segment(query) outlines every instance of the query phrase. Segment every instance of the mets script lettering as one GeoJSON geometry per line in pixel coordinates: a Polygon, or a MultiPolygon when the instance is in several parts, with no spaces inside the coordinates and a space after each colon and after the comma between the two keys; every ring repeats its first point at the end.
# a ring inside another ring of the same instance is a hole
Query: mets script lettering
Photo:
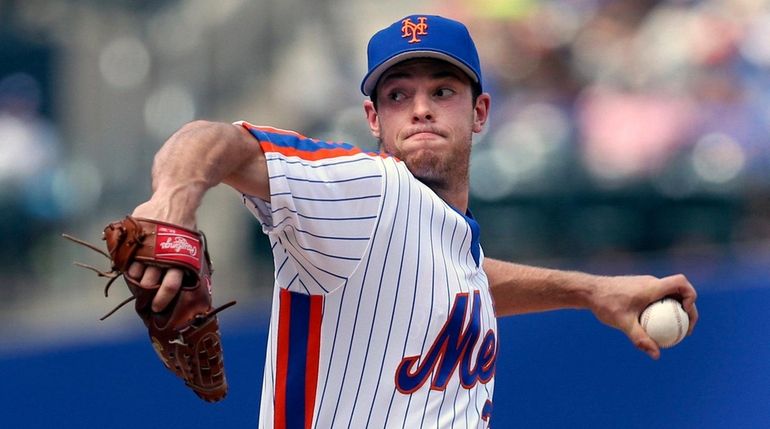
{"type": "Polygon", "coordinates": [[[397,388],[400,392],[408,394],[417,390],[430,378],[432,390],[444,390],[454,373],[458,368],[461,385],[467,389],[471,388],[478,382],[484,384],[490,381],[494,374],[497,354],[495,333],[491,330],[487,331],[475,356],[473,351],[480,337],[480,301],[479,291],[474,291],[470,320],[466,327],[465,320],[469,303],[469,293],[460,293],[456,295],[454,304],[446,322],[428,352],[423,356],[411,356],[403,358],[396,371],[395,379],[397,388]]]}
{"type": "Polygon", "coordinates": [[[402,22],[402,38],[410,37],[411,38],[407,43],[416,43],[422,41],[416,36],[421,35],[427,35],[428,24],[427,23],[427,17],[418,17],[418,22],[416,23],[412,22],[410,18],[404,19],[402,22]]]}

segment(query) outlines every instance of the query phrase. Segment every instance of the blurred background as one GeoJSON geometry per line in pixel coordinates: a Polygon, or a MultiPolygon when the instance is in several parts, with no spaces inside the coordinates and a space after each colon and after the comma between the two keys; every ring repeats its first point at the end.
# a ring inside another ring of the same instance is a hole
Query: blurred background
{"type": "Polygon", "coordinates": [[[292,129],[314,137],[349,141],[370,150],[376,146],[366,128],[358,86],[365,69],[365,47],[371,33],[410,13],[443,14],[466,22],[480,49],[486,88],[493,98],[490,127],[474,141],[471,208],[482,225],[482,243],[488,256],[534,264],[606,274],[686,274],[698,289],[702,319],[695,334],[654,363],[635,350],[621,334],[606,328],[586,312],[558,312],[502,319],[493,427],[770,427],[770,342],[764,329],[770,321],[770,99],[770,0],[461,0],[363,1],[341,0],[0,0],[0,294],[0,367],[5,369],[0,412],[5,427],[162,427],[212,423],[224,427],[255,427],[257,419],[273,266],[266,240],[232,189],[219,187],[208,194],[198,217],[214,254],[216,302],[238,299],[239,305],[220,316],[232,393],[222,404],[204,405],[159,365],[130,307],[101,323],[97,319],[129,293],[118,285],[105,300],[100,279],[71,265],[73,260],[108,267],[100,255],[60,239],[62,231],[98,243],[103,225],[128,213],[150,195],[150,169],[154,153],[175,130],[192,119],[240,120],[292,129]]]}

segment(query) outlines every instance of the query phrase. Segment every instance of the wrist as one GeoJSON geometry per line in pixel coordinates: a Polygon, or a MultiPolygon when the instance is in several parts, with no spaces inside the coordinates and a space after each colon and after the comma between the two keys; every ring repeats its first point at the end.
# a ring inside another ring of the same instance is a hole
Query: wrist
{"type": "Polygon", "coordinates": [[[186,227],[192,229],[196,228],[196,212],[201,203],[205,191],[205,187],[197,185],[174,185],[172,186],[158,186],[155,190],[150,200],[136,208],[133,215],[138,217],[142,217],[164,221],[186,227]]]}
{"type": "Polygon", "coordinates": [[[596,303],[599,299],[601,286],[604,277],[578,272],[573,272],[572,277],[571,286],[569,287],[570,293],[569,293],[573,308],[582,309],[594,310],[596,303]]]}

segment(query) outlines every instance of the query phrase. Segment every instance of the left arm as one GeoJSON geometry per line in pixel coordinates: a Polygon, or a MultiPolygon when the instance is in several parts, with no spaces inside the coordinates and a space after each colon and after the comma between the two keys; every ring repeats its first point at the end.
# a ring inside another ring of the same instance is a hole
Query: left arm
{"type": "Polygon", "coordinates": [[[697,293],[685,276],[680,274],[659,279],[653,276],[600,276],[579,272],[534,267],[484,258],[484,269],[488,277],[497,316],[504,316],[559,309],[589,309],[600,321],[625,333],[635,346],[655,359],[660,357],[659,347],[647,334],[641,326],[638,319],[640,314],[649,304],[666,296],[673,295],[680,299],[690,319],[689,335],[697,322],[698,314],[695,304],[697,293]]]}

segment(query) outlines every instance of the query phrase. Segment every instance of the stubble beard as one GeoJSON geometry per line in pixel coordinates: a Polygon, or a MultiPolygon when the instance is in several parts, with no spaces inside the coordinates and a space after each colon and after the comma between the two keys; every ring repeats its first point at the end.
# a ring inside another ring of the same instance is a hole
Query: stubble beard
{"type": "MultiPolygon", "coordinates": [[[[466,139],[467,144],[458,145],[452,153],[440,153],[430,150],[420,150],[409,153],[389,153],[404,162],[412,175],[433,190],[440,193],[444,191],[454,191],[467,188],[469,179],[469,166],[471,147],[471,134],[466,139]]],[[[380,139],[380,149],[385,148],[380,139]]]]}

